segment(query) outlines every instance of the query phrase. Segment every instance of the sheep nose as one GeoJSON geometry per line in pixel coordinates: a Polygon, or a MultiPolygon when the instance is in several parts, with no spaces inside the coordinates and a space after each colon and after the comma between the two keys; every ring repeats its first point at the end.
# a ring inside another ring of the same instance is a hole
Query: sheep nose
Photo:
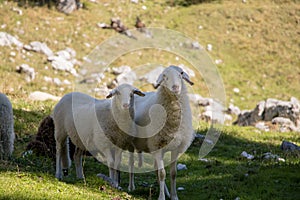
{"type": "Polygon", "coordinates": [[[173,85],[172,88],[173,91],[175,92],[179,92],[179,86],[177,85],[173,85]]]}
{"type": "Polygon", "coordinates": [[[128,109],[129,108],[129,104],[128,103],[124,103],[123,106],[124,109],[128,109]]]}

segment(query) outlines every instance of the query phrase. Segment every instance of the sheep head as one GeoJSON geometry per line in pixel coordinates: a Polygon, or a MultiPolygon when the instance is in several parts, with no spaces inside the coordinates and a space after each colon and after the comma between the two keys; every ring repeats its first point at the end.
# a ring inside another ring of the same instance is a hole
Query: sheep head
{"type": "Polygon", "coordinates": [[[171,65],[162,72],[158,78],[155,86],[153,87],[156,89],[161,85],[162,85],[168,88],[168,89],[176,94],[180,93],[182,85],[182,80],[184,80],[190,84],[191,85],[195,84],[189,79],[189,77],[187,73],[186,73],[179,67],[171,65]]]}
{"type": "Polygon", "coordinates": [[[129,108],[133,101],[133,95],[135,94],[141,96],[145,96],[145,94],[138,89],[129,84],[121,84],[110,92],[106,98],[110,98],[114,96],[119,103],[123,109],[129,109],[129,108]]]}

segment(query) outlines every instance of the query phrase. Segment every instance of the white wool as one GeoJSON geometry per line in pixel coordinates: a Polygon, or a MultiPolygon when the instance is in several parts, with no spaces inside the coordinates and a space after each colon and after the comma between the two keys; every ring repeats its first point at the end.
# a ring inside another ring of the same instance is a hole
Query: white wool
{"type": "MultiPolygon", "coordinates": [[[[85,94],[77,92],[70,93],[64,96],[54,108],[53,116],[55,127],[55,136],[57,149],[56,176],[58,179],[62,179],[62,168],[67,169],[70,165],[70,161],[68,153],[67,137],[69,137],[76,146],[74,158],[77,176],[79,178],[83,178],[82,164],[81,162],[82,152],[86,150],[90,151],[95,156],[99,159],[105,159],[110,169],[110,178],[115,180],[117,176],[115,170],[120,163],[121,155],[122,150],[134,151],[131,140],[131,137],[123,132],[133,132],[135,127],[121,119],[130,119],[133,111],[132,107],[134,93],[138,90],[129,84],[122,84],[113,90],[110,94],[113,98],[100,100],[91,97],[85,94]],[[111,153],[114,149],[116,157],[111,153]],[[124,109],[123,110],[124,106],[128,108],[124,109]],[[116,148],[118,146],[121,148],[116,148]]],[[[129,123],[133,120],[126,120],[129,123]]]]}
{"type": "Polygon", "coordinates": [[[14,140],[15,138],[14,127],[13,112],[11,103],[7,96],[1,93],[0,94],[0,160],[3,159],[9,159],[11,156],[14,149],[14,140]]]}

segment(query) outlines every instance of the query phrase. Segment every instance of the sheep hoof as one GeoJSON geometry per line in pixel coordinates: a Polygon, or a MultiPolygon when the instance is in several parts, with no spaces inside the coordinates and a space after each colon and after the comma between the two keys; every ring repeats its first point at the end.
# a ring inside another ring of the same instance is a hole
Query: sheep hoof
{"type": "Polygon", "coordinates": [[[64,176],[68,176],[68,169],[63,169],[63,174],[64,176]]]}

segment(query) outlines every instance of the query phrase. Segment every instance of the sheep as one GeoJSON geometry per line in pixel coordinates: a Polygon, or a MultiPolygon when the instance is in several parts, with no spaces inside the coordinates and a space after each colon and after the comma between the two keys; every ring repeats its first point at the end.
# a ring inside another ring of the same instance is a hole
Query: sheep
{"type": "Polygon", "coordinates": [[[38,155],[46,156],[50,158],[51,158],[51,160],[55,162],[55,157],[56,151],[54,133],[54,123],[52,117],[48,115],[44,118],[40,124],[36,135],[34,140],[29,143],[26,148],[26,151],[31,150],[37,154],[38,155]]]}
{"type": "Polygon", "coordinates": [[[15,140],[14,126],[13,111],[12,106],[10,101],[5,94],[0,93],[0,160],[6,160],[10,158],[11,158],[14,148],[14,138],[15,140]]]}
{"type": "Polygon", "coordinates": [[[115,169],[117,170],[122,150],[127,150],[131,152],[134,150],[130,140],[133,137],[125,133],[129,133],[133,130],[131,125],[127,125],[127,118],[133,117],[133,111],[132,106],[134,93],[142,97],[144,94],[136,88],[128,84],[123,84],[111,91],[107,98],[114,97],[110,100],[106,99],[99,100],[82,93],[77,92],[69,93],[62,98],[55,107],[53,112],[53,116],[55,127],[56,153],[56,178],[61,179],[62,177],[62,167],[65,175],[67,173],[67,169],[70,165],[70,160],[68,152],[68,136],[76,146],[74,157],[76,172],[78,178],[84,178],[82,167],[82,153],[84,150],[88,150],[97,158],[106,158],[109,169],[109,177],[114,180],[118,179],[115,169]]]}
{"type": "Polygon", "coordinates": [[[177,160],[179,155],[185,152],[190,145],[194,138],[194,133],[192,125],[192,118],[191,111],[187,94],[187,89],[183,81],[184,80],[193,85],[188,76],[182,69],[176,66],[168,66],[159,76],[155,88],[158,88],[156,92],[147,92],[144,98],[137,97],[134,104],[135,114],[135,122],[137,126],[137,136],[134,140],[134,145],[138,151],[142,151],[153,155],[155,162],[155,166],[157,169],[160,189],[159,198],[161,200],[165,200],[165,188],[166,190],[166,194],[169,195],[165,185],[165,179],[166,173],[164,167],[163,157],[166,152],[171,151],[171,164],[170,168],[171,184],[171,199],[177,200],[178,198],[176,190],[176,177],[177,171],[176,166],[177,160]],[[154,124],[155,118],[160,118],[163,114],[165,120],[159,131],[154,132],[152,128],[158,126],[154,124]],[[152,109],[158,105],[164,106],[165,114],[159,110],[152,109]]]}

